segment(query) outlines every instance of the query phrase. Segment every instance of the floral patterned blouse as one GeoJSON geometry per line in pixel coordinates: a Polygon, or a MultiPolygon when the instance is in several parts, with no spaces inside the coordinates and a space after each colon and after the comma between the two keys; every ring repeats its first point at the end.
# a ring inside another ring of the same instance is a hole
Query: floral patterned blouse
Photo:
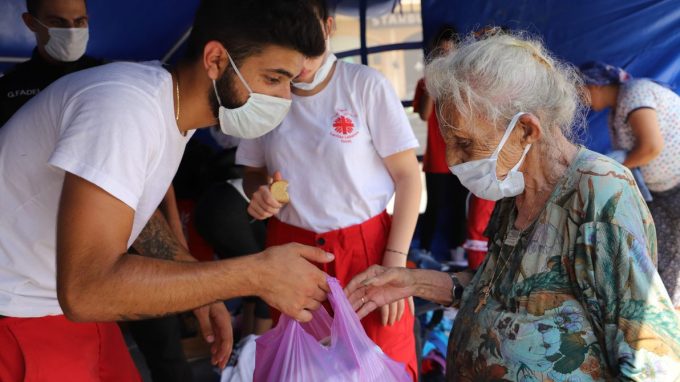
{"type": "Polygon", "coordinates": [[[447,380],[452,381],[592,381],[606,380],[673,381],[680,378],[680,322],[656,270],[656,239],[653,221],[629,171],[621,165],[602,155],[580,148],[564,177],[556,187],[535,223],[522,232],[513,228],[516,215],[514,197],[498,203],[487,232],[490,239],[488,256],[467,288],[450,337],[447,361],[447,380]],[[482,303],[487,285],[490,289],[486,304],[482,303]]]}

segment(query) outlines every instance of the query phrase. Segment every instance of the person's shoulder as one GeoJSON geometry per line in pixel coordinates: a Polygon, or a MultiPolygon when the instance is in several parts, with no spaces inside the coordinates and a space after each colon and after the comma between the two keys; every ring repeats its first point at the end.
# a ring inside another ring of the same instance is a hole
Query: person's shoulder
{"type": "Polygon", "coordinates": [[[627,81],[621,85],[621,92],[623,97],[631,97],[638,96],[641,94],[652,94],[664,88],[662,86],[649,79],[645,78],[638,78],[627,81]]]}
{"type": "Polygon", "coordinates": [[[85,78],[90,78],[95,81],[106,82],[116,81],[129,84],[135,86],[143,86],[148,83],[156,83],[170,77],[169,72],[160,65],[160,63],[154,61],[148,62],[135,62],[119,61],[92,67],[88,69],[73,73],[72,76],[79,76],[85,78]]]}
{"type": "Polygon", "coordinates": [[[578,199],[583,203],[582,208],[586,220],[597,221],[604,221],[625,226],[632,224],[629,220],[642,217],[643,220],[649,217],[649,213],[636,185],[634,178],[629,169],[613,159],[601,154],[582,148],[575,160],[572,176],[576,177],[575,182],[575,188],[578,193],[578,199]]]}
{"type": "Polygon", "coordinates": [[[646,78],[642,78],[638,79],[634,79],[623,84],[623,89],[629,93],[636,96],[641,94],[645,95],[649,95],[659,99],[672,100],[669,102],[674,102],[680,105],[680,96],[676,93],[665,83],[646,78]]]}
{"type": "Polygon", "coordinates": [[[171,81],[170,73],[157,63],[151,62],[140,63],[126,62],[116,62],[94,67],[73,73],[57,81],[72,89],[79,89],[80,93],[85,93],[104,89],[114,97],[117,89],[126,93],[135,93],[139,95],[154,98],[162,91],[164,82],[171,81]]]}
{"type": "Polygon", "coordinates": [[[622,189],[630,185],[634,186],[635,182],[630,170],[610,157],[582,148],[575,159],[576,163],[573,164],[574,168],[574,175],[578,177],[578,182],[581,187],[586,186],[590,183],[594,184],[604,182],[611,186],[601,191],[610,191],[622,189]]]}
{"type": "Polygon", "coordinates": [[[371,84],[387,82],[386,78],[380,71],[365,65],[346,62],[338,60],[337,69],[342,72],[344,76],[359,81],[360,83],[371,84]]]}

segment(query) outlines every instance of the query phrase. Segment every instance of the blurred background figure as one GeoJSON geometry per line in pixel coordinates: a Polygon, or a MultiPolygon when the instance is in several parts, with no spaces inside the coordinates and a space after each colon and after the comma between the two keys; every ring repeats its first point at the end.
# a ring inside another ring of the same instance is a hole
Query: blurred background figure
{"type": "MultiPolygon", "coordinates": [[[[446,159],[445,144],[439,128],[435,104],[427,92],[424,77],[417,84],[413,101],[413,108],[423,121],[427,121],[427,143],[423,158],[423,170],[425,174],[427,198],[427,204],[425,212],[420,221],[420,241],[418,253],[411,253],[411,257],[417,262],[425,257],[432,256],[433,242],[443,211],[451,211],[451,229],[446,230],[446,240],[451,250],[451,259],[454,265],[465,268],[467,264],[462,246],[465,240],[466,202],[468,191],[449,170],[446,159]]],[[[443,26],[432,41],[429,48],[429,57],[435,57],[444,55],[454,50],[460,38],[453,26],[443,26]]]]}
{"type": "Polygon", "coordinates": [[[65,75],[76,71],[102,64],[103,61],[85,55],[89,36],[88,16],[85,0],[26,0],[27,12],[22,15],[23,23],[35,34],[36,44],[31,59],[17,65],[0,78],[0,129],[11,116],[26,102],[50,84],[65,75]]]}
{"type": "Polygon", "coordinates": [[[648,188],[652,200],[648,204],[656,226],[658,242],[658,270],[676,309],[680,308],[680,228],[680,97],[670,89],[650,79],[634,79],[621,68],[599,62],[589,62],[581,66],[581,72],[590,97],[590,105],[593,110],[600,111],[609,108],[609,130],[613,148],[623,151],[620,162],[631,169],[638,169],[642,179],[636,179],[642,191],[648,188]]]}

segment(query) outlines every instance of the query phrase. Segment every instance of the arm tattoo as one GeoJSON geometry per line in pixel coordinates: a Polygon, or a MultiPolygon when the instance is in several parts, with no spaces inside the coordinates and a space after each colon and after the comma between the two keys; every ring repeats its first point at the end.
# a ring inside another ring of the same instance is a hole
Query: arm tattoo
{"type": "Polygon", "coordinates": [[[157,210],[152,216],[132,246],[135,251],[140,255],[155,258],[167,260],[174,260],[181,254],[187,252],[175,237],[163,215],[157,210]]]}

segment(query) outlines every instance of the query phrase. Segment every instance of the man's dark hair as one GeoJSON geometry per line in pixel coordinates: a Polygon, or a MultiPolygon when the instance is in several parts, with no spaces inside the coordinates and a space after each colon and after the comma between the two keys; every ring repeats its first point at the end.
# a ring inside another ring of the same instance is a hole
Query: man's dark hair
{"type": "Polygon", "coordinates": [[[41,2],[41,0],[26,0],[26,4],[27,12],[32,15],[35,16],[37,15],[37,12],[41,2]]]}
{"type": "Polygon", "coordinates": [[[324,36],[317,17],[308,0],[202,0],[196,13],[192,31],[188,39],[185,61],[193,61],[202,56],[206,43],[215,40],[223,45],[237,65],[245,58],[260,51],[266,45],[275,45],[295,50],[309,57],[320,56],[325,50],[324,36]]]}
{"type": "MultiPolygon", "coordinates": [[[[44,0],[26,0],[26,4],[27,12],[33,16],[37,16],[38,12],[38,11],[44,0]]],[[[83,0],[85,4],[86,5],[87,5],[87,1],[83,0]]]]}

